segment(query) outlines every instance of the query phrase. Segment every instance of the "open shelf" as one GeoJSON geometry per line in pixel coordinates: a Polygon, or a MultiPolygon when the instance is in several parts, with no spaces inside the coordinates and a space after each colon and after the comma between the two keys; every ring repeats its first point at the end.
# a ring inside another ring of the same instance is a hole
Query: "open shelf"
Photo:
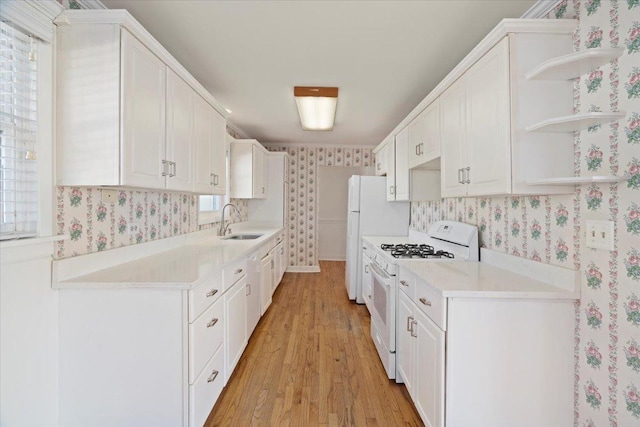
{"type": "Polygon", "coordinates": [[[608,63],[612,60],[621,56],[624,52],[624,48],[594,48],[554,58],[546,61],[527,73],[524,77],[528,80],[567,80],[575,78],[585,74],[603,65],[608,63]]]}
{"type": "Polygon", "coordinates": [[[537,180],[527,181],[527,185],[575,185],[597,183],[609,183],[620,182],[628,180],[628,176],[584,176],[580,177],[566,177],[550,178],[537,180]]]}
{"type": "Polygon", "coordinates": [[[608,123],[618,120],[626,116],[626,112],[589,112],[548,119],[530,126],[525,129],[528,132],[572,132],[577,131],[591,127],[608,123]]]}

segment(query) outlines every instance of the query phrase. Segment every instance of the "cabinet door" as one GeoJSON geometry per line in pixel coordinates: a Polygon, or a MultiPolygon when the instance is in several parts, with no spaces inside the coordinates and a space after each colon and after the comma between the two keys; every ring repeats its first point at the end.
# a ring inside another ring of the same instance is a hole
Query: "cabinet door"
{"type": "Polygon", "coordinates": [[[487,53],[466,72],[467,122],[467,165],[469,169],[466,179],[469,183],[467,195],[485,195],[511,193],[510,109],[509,86],[509,40],[506,36],[502,41],[487,53]]]}
{"type": "Polygon", "coordinates": [[[213,128],[212,169],[214,186],[213,187],[213,194],[220,195],[224,195],[226,192],[227,161],[226,163],[226,120],[224,117],[214,110],[213,113],[213,128]]]}
{"type": "Polygon", "coordinates": [[[408,169],[419,165],[423,162],[422,149],[424,145],[424,113],[420,113],[408,126],[408,169]]]}
{"type": "Polygon", "coordinates": [[[266,155],[260,148],[253,146],[253,159],[254,163],[253,174],[253,198],[266,198],[266,182],[267,162],[266,155]]]}
{"type": "Polygon", "coordinates": [[[396,188],[396,150],[395,137],[385,146],[386,155],[385,153],[386,165],[386,187],[387,201],[392,201],[396,200],[395,192],[396,188]]]}
{"type": "Polygon", "coordinates": [[[440,103],[438,99],[428,106],[423,113],[423,139],[422,144],[419,148],[420,156],[423,163],[439,158],[441,154],[440,150],[441,146],[440,142],[441,138],[440,125],[440,103]]]}
{"type": "Polygon", "coordinates": [[[403,291],[398,292],[397,334],[396,358],[397,362],[397,371],[396,382],[401,378],[412,397],[414,396],[414,386],[413,377],[414,373],[413,364],[413,348],[414,339],[412,335],[414,317],[413,314],[413,302],[403,291]]]}
{"type": "Polygon", "coordinates": [[[464,75],[439,97],[440,102],[441,144],[442,155],[441,160],[441,177],[442,197],[454,197],[466,195],[466,184],[463,183],[462,170],[466,165],[466,157],[465,146],[466,142],[465,123],[465,88],[464,75]]]}
{"type": "Polygon", "coordinates": [[[166,131],[165,127],[166,83],[166,65],[126,30],[122,30],[121,52],[122,58],[121,72],[122,86],[122,135],[121,148],[123,155],[123,165],[121,169],[121,184],[138,187],[161,189],[165,186],[162,161],[165,160],[165,141],[166,131]]]}
{"type": "Polygon", "coordinates": [[[402,201],[409,200],[409,169],[408,165],[409,155],[408,151],[409,147],[409,130],[406,126],[395,138],[395,154],[396,158],[395,177],[395,200],[402,201]]]}
{"type": "Polygon", "coordinates": [[[201,194],[212,194],[213,187],[213,173],[212,169],[214,144],[213,135],[214,130],[213,123],[213,119],[214,109],[201,97],[196,95],[194,102],[194,112],[193,116],[194,124],[194,131],[193,140],[195,153],[194,160],[194,191],[201,194]]]}
{"type": "Polygon", "coordinates": [[[387,175],[387,159],[388,145],[388,141],[375,155],[375,174],[378,176],[387,175]]]}
{"type": "Polygon", "coordinates": [[[225,351],[225,384],[233,371],[243,352],[247,342],[246,331],[246,276],[236,283],[224,296],[225,309],[224,313],[225,335],[224,347],[225,351]]]}
{"type": "Polygon", "coordinates": [[[168,189],[184,191],[192,191],[193,155],[194,99],[195,93],[192,88],[173,71],[168,69],[167,74],[167,119],[166,152],[165,159],[169,162],[168,177],[166,183],[168,189]]]}
{"type": "Polygon", "coordinates": [[[414,385],[415,390],[412,396],[417,410],[427,426],[444,427],[444,400],[445,334],[436,324],[417,309],[414,313],[416,320],[414,324],[414,357],[415,381],[414,385]]]}
{"type": "Polygon", "coordinates": [[[260,318],[261,311],[260,302],[260,282],[259,265],[256,265],[257,261],[252,258],[248,265],[251,270],[259,270],[257,271],[250,271],[247,275],[246,291],[247,303],[247,339],[250,337],[256,326],[260,318]]]}
{"type": "Polygon", "coordinates": [[[272,285],[271,262],[273,258],[273,254],[269,254],[261,260],[261,270],[260,279],[261,283],[260,290],[260,297],[261,315],[265,314],[272,301],[272,285]]]}
{"type": "Polygon", "coordinates": [[[363,253],[362,258],[362,297],[369,312],[371,312],[372,296],[371,288],[372,284],[372,276],[369,265],[371,261],[364,251],[363,253]]]}

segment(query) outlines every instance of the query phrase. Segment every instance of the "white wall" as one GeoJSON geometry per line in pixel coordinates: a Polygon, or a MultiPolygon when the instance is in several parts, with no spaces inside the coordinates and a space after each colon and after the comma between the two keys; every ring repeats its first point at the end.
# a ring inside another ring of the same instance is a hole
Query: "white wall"
{"type": "Polygon", "coordinates": [[[318,171],[319,189],[318,229],[319,243],[318,249],[320,260],[346,260],[347,212],[348,198],[348,179],[353,175],[373,175],[374,171],[372,167],[320,166],[318,171]]]}

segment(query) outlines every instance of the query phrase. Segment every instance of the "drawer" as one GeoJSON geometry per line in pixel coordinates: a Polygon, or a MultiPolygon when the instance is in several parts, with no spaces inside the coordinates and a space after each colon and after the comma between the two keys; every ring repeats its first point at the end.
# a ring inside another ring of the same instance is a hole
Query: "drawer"
{"type": "Polygon", "coordinates": [[[224,376],[223,372],[224,362],[224,353],[222,345],[212,357],[196,380],[194,384],[189,386],[189,427],[202,427],[210,413],[220,394],[224,386],[224,376]]]}
{"type": "Polygon", "coordinates": [[[404,292],[407,296],[413,300],[415,299],[415,293],[416,281],[415,277],[404,268],[405,267],[400,267],[398,277],[398,289],[404,292]]]}
{"type": "Polygon", "coordinates": [[[212,303],[218,300],[223,293],[223,289],[219,270],[196,287],[189,291],[189,323],[191,323],[197,319],[212,303]]]}
{"type": "Polygon", "coordinates": [[[223,342],[224,329],[223,320],[224,306],[223,299],[219,299],[189,326],[189,384],[193,384],[207,362],[223,342]]]}
{"type": "Polygon", "coordinates": [[[420,310],[426,314],[431,320],[439,326],[442,330],[446,330],[446,299],[438,292],[430,287],[425,283],[420,280],[415,280],[415,291],[414,302],[420,310]]]}
{"type": "Polygon", "coordinates": [[[246,274],[246,269],[247,259],[244,257],[223,267],[223,274],[222,272],[224,286],[224,290],[227,290],[242,277],[246,274]]]}

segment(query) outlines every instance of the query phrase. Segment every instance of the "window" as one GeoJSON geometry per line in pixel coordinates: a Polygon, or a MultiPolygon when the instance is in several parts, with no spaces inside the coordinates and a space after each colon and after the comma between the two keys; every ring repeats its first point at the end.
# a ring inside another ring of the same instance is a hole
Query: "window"
{"type": "Polygon", "coordinates": [[[225,195],[201,195],[199,198],[199,212],[198,221],[199,225],[221,221],[221,211],[224,205],[229,202],[230,182],[230,148],[228,143],[225,151],[226,175],[226,188],[225,195]]]}
{"type": "Polygon", "coordinates": [[[37,151],[37,103],[37,69],[36,56],[38,41],[7,23],[0,22],[0,211],[0,240],[34,236],[38,233],[39,203],[39,190],[37,151]]]}

